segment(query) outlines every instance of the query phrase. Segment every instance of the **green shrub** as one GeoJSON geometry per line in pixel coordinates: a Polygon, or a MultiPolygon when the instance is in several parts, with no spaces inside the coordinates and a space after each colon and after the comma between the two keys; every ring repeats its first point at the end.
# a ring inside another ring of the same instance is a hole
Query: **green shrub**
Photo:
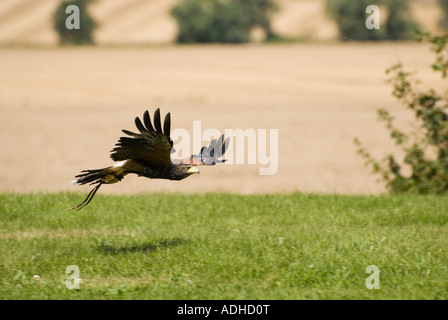
{"type": "Polygon", "coordinates": [[[181,0],[170,12],[177,21],[179,32],[176,41],[180,43],[209,42],[241,43],[250,41],[250,32],[253,27],[257,26],[262,28],[269,37],[271,30],[268,14],[276,8],[275,4],[270,0],[181,0]]]}
{"type": "Polygon", "coordinates": [[[97,25],[93,19],[89,14],[88,10],[88,6],[93,0],[68,0],[60,3],[55,12],[53,17],[54,23],[54,27],[59,36],[59,42],[62,44],[94,44],[93,36],[93,32],[97,25]],[[66,13],[66,8],[71,5],[75,5],[79,8],[80,14],[80,29],[68,29],[66,26],[66,21],[70,14],[66,13]]]}
{"type": "Polygon", "coordinates": [[[408,5],[409,0],[381,0],[377,1],[365,0],[326,0],[326,9],[327,13],[337,24],[341,40],[355,40],[359,41],[366,40],[398,40],[409,39],[413,37],[413,32],[417,27],[417,23],[408,17],[410,16],[408,5]],[[380,7],[381,15],[387,16],[384,22],[379,29],[370,30],[366,28],[365,23],[367,17],[366,8],[374,3],[380,7]]]}
{"type": "MultiPolygon", "coordinates": [[[[394,118],[387,110],[383,109],[378,110],[380,120],[384,121],[394,143],[403,150],[404,154],[402,161],[397,160],[397,156],[392,154],[388,155],[383,163],[375,160],[356,138],[355,142],[358,146],[358,152],[367,160],[367,164],[372,166],[374,172],[381,175],[390,191],[396,193],[406,192],[411,193],[426,194],[430,193],[439,194],[445,194],[448,190],[448,96],[447,92],[441,94],[432,89],[420,91],[416,85],[417,81],[413,80],[412,73],[405,71],[401,63],[387,69],[387,74],[393,75],[389,80],[393,87],[393,94],[398,100],[415,114],[416,122],[413,130],[409,133],[394,127],[394,118]],[[402,169],[406,166],[410,170],[410,174],[404,174],[402,169]]],[[[424,33],[420,33],[421,40],[432,44],[432,50],[437,57],[431,68],[435,71],[441,73],[442,80],[447,77],[448,69],[448,33],[439,37],[424,33]]]]}

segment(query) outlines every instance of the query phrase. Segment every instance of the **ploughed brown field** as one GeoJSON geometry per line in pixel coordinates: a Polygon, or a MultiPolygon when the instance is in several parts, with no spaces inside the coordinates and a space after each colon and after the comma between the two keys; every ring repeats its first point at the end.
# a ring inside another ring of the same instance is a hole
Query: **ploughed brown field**
{"type": "Polygon", "coordinates": [[[50,48],[0,48],[0,126],[1,148],[0,192],[22,192],[74,190],[87,192],[89,187],[73,187],[69,183],[80,170],[100,168],[114,164],[108,154],[122,134],[121,129],[135,130],[134,119],[148,109],[152,112],[159,106],[163,114],[170,111],[172,115],[172,129],[183,128],[193,134],[193,121],[201,121],[202,131],[213,128],[223,131],[227,129],[278,129],[278,169],[275,175],[260,175],[258,169],[269,166],[261,164],[235,164],[201,168],[201,173],[182,181],[151,180],[130,175],[118,184],[103,187],[100,193],[198,192],[272,193],[293,191],[362,194],[385,192],[384,187],[364,164],[364,160],[357,154],[353,139],[358,136],[375,156],[383,159],[394,147],[383,124],[377,121],[376,108],[388,107],[404,126],[412,119],[412,115],[391,96],[391,85],[386,82],[385,69],[400,61],[410,70],[419,70],[417,76],[424,81],[421,85],[443,89],[442,84],[429,68],[434,58],[426,45],[413,43],[313,44],[211,46],[161,46],[129,48],[112,47],[50,48]]]}

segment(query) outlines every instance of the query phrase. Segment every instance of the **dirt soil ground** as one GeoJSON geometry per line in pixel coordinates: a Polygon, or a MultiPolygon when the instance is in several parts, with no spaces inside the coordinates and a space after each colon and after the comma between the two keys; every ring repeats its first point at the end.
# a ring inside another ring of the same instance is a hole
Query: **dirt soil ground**
{"type": "Polygon", "coordinates": [[[361,194],[383,193],[384,187],[364,164],[364,160],[357,155],[353,139],[358,136],[378,158],[384,157],[393,147],[384,126],[377,121],[376,108],[388,107],[403,125],[413,117],[391,96],[391,87],[386,82],[385,69],[400,61],[410,70],[418,70],[424,85],[446,90],[429,68],[433,58],[426,45],[412,43],[380,44],[348,44],[306,44],[227,46],[164,46],[133,48],[0,48],[0,125],[1,149],[0,192],[22,192],[76,190],[87,192],[89,187],[71,187],[70,182],[80,170],[99,168],[113,164],[108,153],[122,134],[121,129],[134,130],[134,118],[147,109],[161,108],[163,113],[170,111],[172,115],[172,129],[183,128],[192,133],[194,119],[202,121],[202,129],[215,128],[223,132],[227,129],[279,129],[278,171],[275,175],[259,176],[260,163],[249,165],[225,165],[201,169],[201,174],[179,182],[150,180],[129,175],[120,184],[103,187],[101,193],[186,192],[204,192],[267,193],[292,191],[361,194]]]}

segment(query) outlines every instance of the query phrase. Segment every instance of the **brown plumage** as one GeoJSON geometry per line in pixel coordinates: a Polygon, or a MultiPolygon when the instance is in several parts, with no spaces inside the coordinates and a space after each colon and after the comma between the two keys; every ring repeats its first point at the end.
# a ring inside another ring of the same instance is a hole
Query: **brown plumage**
{"type": "Polygon", "coordinates": [[[115,161],[120,161],[117,165],[95,170],[83,170],[72,183],[76,185],[83,185],[89,183],[95,186],[82,203],[69,209],[81,209],[91,201],[101,185],[117,183],[123,179],[125,175],[132,173],[141,176],[154,179],[182,180],[195,173],[200,173],[196,166],[207,165],[213,165],[227,161],[221,158],[224,154],[228,146],[228,139],[224,140],[224,136],[220,137],[201,149],[200,153],[183,159],[172,160],[170,155],[173,151],[173,142],[170,136],[171,121],[170,112],[166,115],[162,126],[160,114],[160,109],[155,110],[152,125],[148,110],[143,114],[143,122],[137,117],[135,123],[139,133],[135,133],[127,130],[121,130],[130,137],[121,137],[111,152],[111,158],[115,161]]]}

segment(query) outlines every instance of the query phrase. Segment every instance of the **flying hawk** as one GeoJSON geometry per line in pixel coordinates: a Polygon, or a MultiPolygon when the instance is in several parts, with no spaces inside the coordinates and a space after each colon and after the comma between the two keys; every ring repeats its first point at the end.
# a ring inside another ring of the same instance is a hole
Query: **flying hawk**
{"type": "Polygon", "coordinates": [[[170,138],[171,118],[170,113],[166,114],[162,128],[160,113],[160,109],[155,109],[153,120],[154,126],[151,122],[149,112],[145,111],[143,115],[143,124],[139,117],[135,117],[135,124],[139,132],[135,133],[127,130],[121,130],[130,137],[121,137],[111,152],[111,158],[118,163],[113,166],[95,170],[83,170],[71,184],[82,185],[89,183],[95,186],[82,203],[68,210],[81,209],[89,204],[102,184],[112,184],[121,181],[125,175],[133,173],[147,178],[156,179],[182,180],[195,173],[199,173],[197,166],[206,165],[212,165],[225,162],[225,159],[221,159],[228,147],[229,137],[225,141],[223,135],[213,141],[207,146],[202,147],[200,153],[183,159],[171,159],[170,154],[174,152],[172,139],[170,138]]]}

